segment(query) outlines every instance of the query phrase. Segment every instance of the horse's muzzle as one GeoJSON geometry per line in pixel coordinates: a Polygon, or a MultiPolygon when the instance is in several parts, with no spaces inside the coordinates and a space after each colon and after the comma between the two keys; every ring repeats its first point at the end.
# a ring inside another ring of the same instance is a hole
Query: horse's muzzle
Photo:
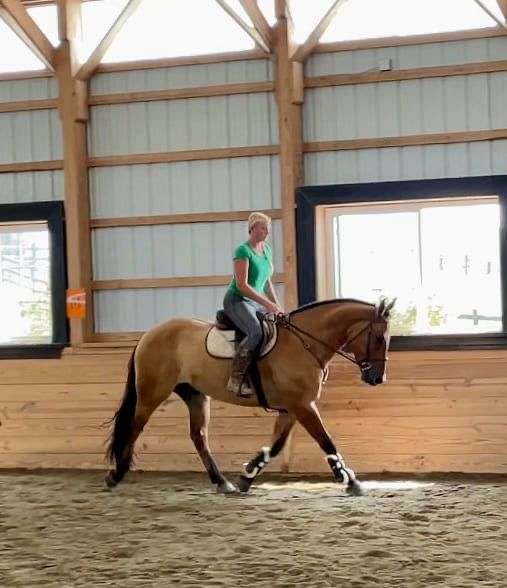
{"type": "Polygon", "coordinates": [[[385,378],[381,375],[372,374],[368,372],[362,372],[362,378],[361,376],[362,381],[372,386],[375,386],[383,383],[385,378]]]}

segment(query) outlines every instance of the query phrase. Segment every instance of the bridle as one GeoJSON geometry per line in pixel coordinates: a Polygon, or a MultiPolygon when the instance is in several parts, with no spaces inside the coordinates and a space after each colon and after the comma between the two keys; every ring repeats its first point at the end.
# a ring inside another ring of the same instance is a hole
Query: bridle
{"type": "Polygon", "coordinates": [[[388,360],[387,354],[384,359],[370,359],[371,349],[371,340],[373,336],[373,326],[377,321],[373,319],[354,335],[345,341],[340,347],[336,349],[325,342],[297,326],[291,322],[291,314],[279,314],[274,316],[274,322],[281,327],[285,328],[299,339],[303,346],[316,360],[323,371],[327,369],[317,354],[312,349],[311,345],[303,339],[302,335],[313,340],[332,352],[333,355],[338,355],[357,365],[363,374],[371,369],[373,363],[377,363],[388,360]],[[351,343],[367,330],[369,328],[367,347],[367,353],[365,358],[357,361],[354,355],[344,350],[351,343]]]}

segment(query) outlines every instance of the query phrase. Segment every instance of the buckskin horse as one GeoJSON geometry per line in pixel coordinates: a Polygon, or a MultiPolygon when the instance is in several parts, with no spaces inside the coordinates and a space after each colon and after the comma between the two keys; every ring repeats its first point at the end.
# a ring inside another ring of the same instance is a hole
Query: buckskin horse
{"type": "Polygon", "coordinates": [[[207,432],[210,412],[210,398],[241,406],[259,406],[258,398],[238,398],[226,390],[230,369],[230,360],[213,358],[206,350],[206,338],[213,324],[194,319],[172,319],[147,331],[140,340],[130,359],[124,395],[120,405],[112,420],[113,426],[106,455],[115,468],[106,475],[106,486],[111,488],[121,481],[132,465],[135,442],[155,409],[174,392],[187,404],[190,417],[190,436],[213,484],[219,493],[247,492],[256,477],[270,460],[280,453],[295,423],[299,422],[315,440],[324,452],[335,480],[346,485],[347,493],[354,495],[364,494],[353,471],[346,466],[333,441],[325,428],[316,405],[332,357],[337,354],[355,363],[360,371],[362,381],[373,386],[384,382],[389,340],[388,320],[394,302],[383,299],[376,305],[352,299],[336,299],[309,304],[275,318],[278,329],[276,345],[268,354],[257,361],[256,367],[268,405],[278,411],[270,447],[265,447],[246,465],[236,485],[227,480],[218,467],[209,449],[207,432]]]}

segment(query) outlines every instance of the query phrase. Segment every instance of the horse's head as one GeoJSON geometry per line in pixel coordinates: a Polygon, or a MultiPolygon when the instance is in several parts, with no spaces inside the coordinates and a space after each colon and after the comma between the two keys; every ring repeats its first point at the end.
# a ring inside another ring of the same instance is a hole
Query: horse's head
{"type": "Polygon", "coordinates": [[[361,371],[361,380],[373,386],[385,382],[385,371],[390,337],[388,320],[396,299],[389,302],[382,298],[381,301],[376,305],[370,320],[365,325],[365,320],[360,321],[350,329],[349,336],[343,350],[353,355],[361,371]]]}

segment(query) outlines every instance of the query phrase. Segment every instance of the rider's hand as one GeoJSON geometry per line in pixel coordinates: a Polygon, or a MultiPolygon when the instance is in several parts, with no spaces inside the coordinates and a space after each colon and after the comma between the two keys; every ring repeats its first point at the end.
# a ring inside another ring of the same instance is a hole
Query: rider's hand
{"type": "Polygon", "coordinates": [[[273,302],[269,302],[271,303],[265,305],[265,307],[268,311],[268,312],[276,314],[283,313],[283,311],[280,306],[273,302]]]}

